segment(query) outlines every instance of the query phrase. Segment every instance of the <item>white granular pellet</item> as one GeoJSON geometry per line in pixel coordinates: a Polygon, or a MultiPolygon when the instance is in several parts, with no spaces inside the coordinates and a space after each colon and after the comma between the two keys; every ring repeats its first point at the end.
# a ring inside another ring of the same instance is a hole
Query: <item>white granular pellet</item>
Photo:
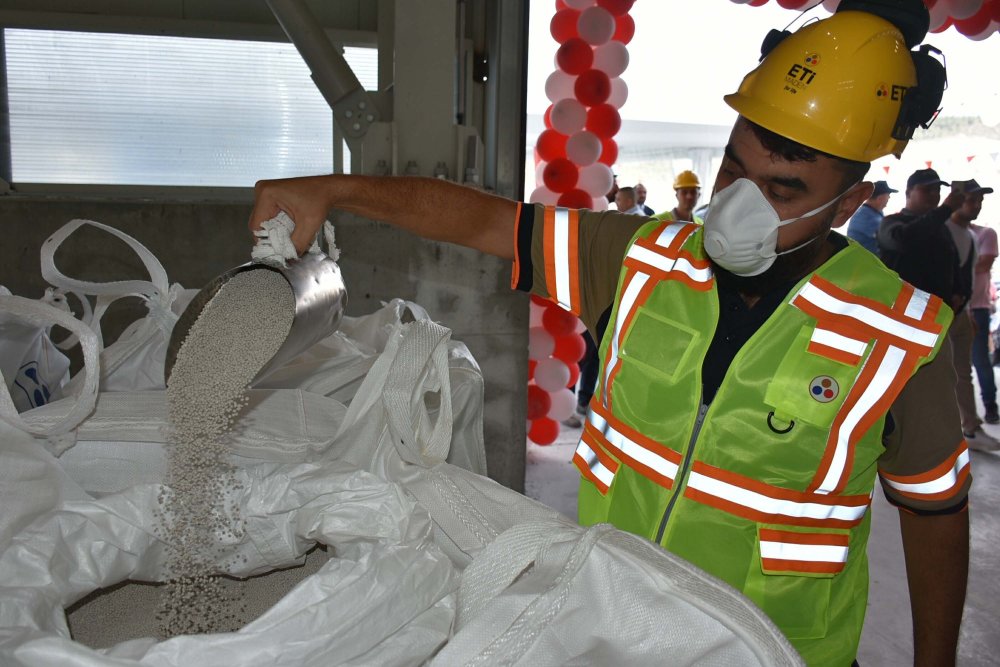
{"type": "Polygon", "coordinates": [[[240,600],[219,579],[216,564],[220,543],[241,537],[243,523],[235,499],[240,489],[228,457],[227,438],[247,401],[247,386],[283,344],[293,323],[295,304],[291,288],[282,275],[267,268],[240,272],[226,282],[199,315],[178,351],[167,391],[169,421],[172,428],[168,449],[168,472],[166,488],[159,498],[158,519],[167,546],[166,557],[170,578],[163,588],[158,617],[162,636],[236,630],[243,623],[240,600]]]}

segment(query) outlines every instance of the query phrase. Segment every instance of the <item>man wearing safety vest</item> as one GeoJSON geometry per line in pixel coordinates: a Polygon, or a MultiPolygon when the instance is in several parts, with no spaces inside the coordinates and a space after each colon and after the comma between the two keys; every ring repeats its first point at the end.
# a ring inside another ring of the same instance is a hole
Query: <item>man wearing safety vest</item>
{"type": "Polygon", "coordinates": [[[705,222],[693,213],[701,192],[701,185],[697,175],[692,171],[686,170],[681,172],[676,176],[673,186],[678,205],[671,210],[654,216],[659,221],[681,221],[694,222],[700,225],[705,222]]]}
{"type": "Polygon", "coordinates": [[[850,665],[855,657],[866,610],[869,510],[876,479],[899,511],[913,616],[915,665],[954,665],[967,577],[969,456],[959,425],[949,347],[942,345],[953,314],[939,299],[903,282],[870,253],[830,229],[842,226],[874,190],[864,178],[873,159],[902,152],[915,127],[931,120],[943,89],[943,66],[925,51],[911,51],[925,36],[929,17],[920,0],[843,0],[836,15],[767,40],[762,62],[725,101],[740,114],[730,136],[704,225],[523,204],[435,179],[352,176],[327,176],[258,182],[251,229],[284,209],[297,223],[292,241],[304,253],[332,206],[396,225],[427,238],[455,243],[513,260],[513,287],[552,299],[578,315],[593,333],[605,322],[599,383],[574,460],[582,475],[578,512],[581,523],[608,522],[656,542],[737,588],[764,610],[811,665],[850,665]]]}

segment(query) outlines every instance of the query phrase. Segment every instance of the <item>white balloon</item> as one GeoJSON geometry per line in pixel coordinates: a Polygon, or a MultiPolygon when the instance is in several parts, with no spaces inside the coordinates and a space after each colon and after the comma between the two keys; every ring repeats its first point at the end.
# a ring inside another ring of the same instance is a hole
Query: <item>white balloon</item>
{"type": "Polygon", "coordinates": [[[550,357],[539,360],[537,366],[535,367],[534,380],[539,387],[548,392],[557,392],[561,389],[565,388],[571,376],[571,373],[567,365],[560,359],[550,357]]]}
{"type": "Polygon", "coordinates": [[[576,77],[568,74],[556,68],[548,77],[545,84],[545,92],[548,99],[554,103],[567,98],[574,98],[574,88],[576,77]]]}
{"type": "MultiPolygon", "coordinates": [[[[577,319],[575,325],[575,332],[581,334],[587,330],[585,325],[581,320],[577,319]]],[[[607,202],[606,198],[600,198],[605,202],[605,207],[607,206],[607,202]]]]}
{"type": "Polygon", "coordinates": [[[752,0],[732,0],[730,1],[736,4],[746,4],[750,2],[752,0]]]}
{"type": "Polygon", "coordinates": [[[535,168],[535,184],[543,184],[544,182],[543,174],[544,170],[548,163],[545,161],[539,161],[535,168]]]}
{"type": "Polygon", "coordinates": [[[617,77],[611,79],[611,92],[607,103],[619,110],[624,105],[628,97],[628,87],[623,79],[617,77]]]}
{"type": "Polygon", "coordinates": [[[929,8],[929,15],[930,19],[929,24],[929,31],[937,30],[939,28],[948,20],[950,13],[950,9],[944,0],[939,0],[933,7],[929,8]]]}
{"type": "Polygon", "coordinates": [[[564,0],[564,2],[568,7],[579,10],[582,10],[595,5],[596,0],[564,0]]]}
{"type": "Polygon", "coordinates": [[[546,309],[537,304],[533,300],[529,300],[529,327],[533,328],[536,327],[543,327],[543,315],[546,309]]]}
{"type": "Polygon", "coordinates": [[[583,10],[578,20],[577,28],[579,36],[587,43],[593,45],[601,45],[611,40],[614,34],[616,25],[614,16],[602,7],[593,6],[583,10]]]}
{"type": "Polygon", "coordinates": [[[576,187],[583,190],[595,198],[601,197],[607,194],[613,186],[614,178],[612,171],[607,165],[598,162],[580,169],[578,181],[576,187]]]}
{"type": "Polygon", "coordinates": [[[568,418],[575,412],[576,406],[576,397],[572,390],[564,387],[563,389],[550,393],[551,403],[550,409],[547,416],[557,421],[562,421],[568,418]]]}
{"type": "MultiPolygon", "coordinates": [[[[541,365],[541,360],[546,360],[550,358],[555,346],[555,341],[552,335],[547,332],[542,326],[529,328],[529,335],[528,350],[530,359],[540,360],[538,365],[541,365]]],[[[536,368],[536,378],[537,376],[537,366],[536,368]]]]}
{"type": "Polygon", "coordinates": [[[619,77],[627,68],[629,61],[629,57],[627,48],[625,44],[616,40],[610,41],[596,48],[594,52],[594,59],[593,68],[604,72],[611,78],[619,77]]]}
{"type": "Polygon", "coordinates": [[[1000,23],[991,20],[986,29],[979,33],[974,35],[968,36],[972,41],[981,41],[986,39],[995,33],[1000,25],[1000,23]]]}
{"type": "Polygon", "coordinates": [[[581,167],[590,165],[597,161],[602,151],[602,146],[600,138],[592,132],[584,130],[576,133],[569,137],[566,147],[566,155],[572,162],[581,167]]]}
{"type": "Polygon", "coordinates": [[[550,118],[553,128],[559,132],[569,136],[583,129],[586,122],[587,111],[585,106],[575,99],[569,98],[558,101],[554,104],[550,114],[550,118]]]}
{"type": "Polygon", "coordinates": [[[528,201],[531,203],[539,203],[548,206],[556,206],[559,196],[560,195],[552,191],[543,185],[541,185],[534,190],[531,194],[528,201]]]}
{"type": "Polygon", "coordinates": [[[966,19],[971,17],[977,13],[983,4],[983,0],[939,0],[938,4],[948,4],[949,14],[955,19],[966,19]]]}
{"type": "Polygon", "coordinates": [[[606,196],[599,196],[593,198],[593,203],[591,207],[591,210],[599,212],[608,210],[609,203],[606,196]]]}
{"type": "Polygon", "coordinates": [[[842,0],[823,0],[822,5],[828,12],[833,13],[836,11],[841,1],[842,0]]]}

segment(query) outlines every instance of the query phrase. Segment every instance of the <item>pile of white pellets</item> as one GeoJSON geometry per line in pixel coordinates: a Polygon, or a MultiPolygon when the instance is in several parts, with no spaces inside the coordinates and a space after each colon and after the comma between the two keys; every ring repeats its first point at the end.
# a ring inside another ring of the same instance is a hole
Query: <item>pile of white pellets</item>
{"type": "Polygon", "coordinates": [[[263,268],[238,273],[226,282],[201,312],[178,351],[167,390],[169,418],[171,429],[168,446],[168,477],[157,508],[159,529],[165,542],[169,579],[162,589],[157,619],[161,636],[234,631],[246,623],[237,587],[226,586],[217,573],[220,545],[241,537],[244,524],[235,500],[240,489],[228,456],[228,439],[245,404],[248,385],[284,343],[294,318],[295,302],[291,287],[279,272],[263,268]]]}

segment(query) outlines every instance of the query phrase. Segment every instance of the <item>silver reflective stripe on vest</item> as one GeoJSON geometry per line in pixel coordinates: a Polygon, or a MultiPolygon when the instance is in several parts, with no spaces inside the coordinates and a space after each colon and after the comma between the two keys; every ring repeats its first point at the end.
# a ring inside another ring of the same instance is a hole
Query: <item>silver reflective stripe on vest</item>
{"type": "Polygon", "coordinates": [[[578,444],[576,452],[586,463],[591,472],[607,487],[610,487],[614,477],[614,473],[601,463],[597,455],[582,439],[578,444]]]}
{"type": "MultiPolygon", "coordinates": [[[[832,493],[840,484],[847,471],[852,435],[860,423],[889,390],[903,369],[908,353],[895,345],[889,347],[870,383],[864,387],[858,399],[845,416],[839,427],[836,444],[831,462],[821,483],[816,489],[816,493],[827,494],[832,493]]],[[[914,312],[914,319],[920,319],[929,301],[914,291],[906,308],[906,312],[914,312]]],[[[936,344],[936,336],[930,346],[936,344]]],[[[875,312],[865,308],[870,314],[875,312]]],[[[907,327],[915,331],[920,331],[912,327],[907,327]]]]}
{"type": "Polygon", "coordinates": [[[764,514],[774,515],[774,522],[779,523],[782,516],[819,521],[832,520],[851,522],[859,521],[864,515],[867,509],[867,505],[858,506],[802,502],[770,496],[692,471],[688,478],[687,487],[739,505],[764,514]]]}
{"type": "Polygon", "coordinates": [[[619,342],[622,336],[624,325],[633,309],[640,293],[650,279],[650,275],[643,273],[635,273],[626,286],[620,302],[614,329],[604,369],[602,401],[606,408],[609,404],[610,388],[609,384],[613,371],[619,361],[619,342]]]}
{"type": "Polygon", "coordinates": [[[569,209],[558,207],[554,209],[553,237],[556,291],[555,297],[558,302],[568,308],[572,307],[571,298],[569,256],[569,209]]]}
{"type": "Polygon", "coordinates": [[[592,410],[588,414],[588,421],[603,437],[609,446],[619,458],[624,455],[649,468],[661,475],[672,480],[676,478],[678,466],[674,463],[637,443],[620,432],[592,410]]]}
{"type": "MultiPolygon", "coordinates": [[[[817,307],[832,314],[840,315],[854,319],[861,323],[920,346],[932,349],[937,341],[937,334],[908,324],[892,318],[863,305],[843,301],[827,293],[808,281],[798,294],[817,307]]],[[[922,314],[927,305],[927,300],[915,292],[907,308],[907,315],[912,311],[922,314]]],[[[920,317],[911,315],[915,320],[920,317]]]]}
{"type": "Polygon", "coordinates": [[[868,342],[855,339],[837,333],[817,326],[813,331],[811,338],[811,342],[826,346],[832,348],[860,357],[864,355],[867,349],[868,342]]]}
{"type": "Polygon", "coordinates": [[[761,557],[779,560],[837,563],[847,563],[848,546],[842,546],[815,544],[798,544],[782,542],[760,540],[760,551],[761,557]]]}

